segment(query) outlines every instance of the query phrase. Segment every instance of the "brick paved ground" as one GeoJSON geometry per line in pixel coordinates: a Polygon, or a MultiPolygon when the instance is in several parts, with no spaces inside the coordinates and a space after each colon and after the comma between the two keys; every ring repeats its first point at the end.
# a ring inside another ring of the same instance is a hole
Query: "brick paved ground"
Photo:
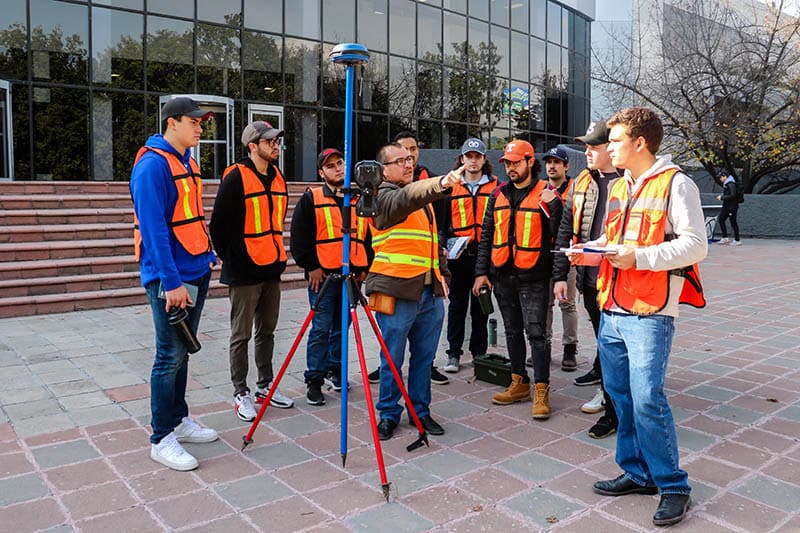
{"type": "MultiPolygon", "coordinates": [[[[580,414],[579,407],[595,390],[571,385],[572,377],[553,366],[552,419],[540,423],[530,419],[530,404],[492,406],[489,396],[499,388],[471,380],[470,365],[445,386],[433,386],[433,412],[448,434],[431,438],[431,447],[409,453],[404,450],[415,435],[404,423],[397,436],[383,445],[392,490],[391,504],[382,499],[361,386],[351,390],[349,455],[346,468],[342,468],[338,448],[339,395],[329,392],[326,407],[306,406],[302,381],[305,350],[301,348],[281,388],[298,402],[293,410],[270,409],[245,454],[238,451],[247,427],[232,414],[227,367],[228,303],[224,300],[209,301],[201,326],[203,350],[192,358],[189,398],[194,417],[222,432],[221,442],[186,446],[202,463],[193,473],[175,473],[151,461],[148,455],[148,380],[152,351],[152,328],[147,308],[135,307],[0,320],[0,531],[296,531],[507,531],[516,526],[529,530],[616,532],[653,530],[650,519],[658,500],[656,496],[600,497],[590,491],[592,481],[619,473],[613,459],[614,438],[596,441],[585,434],[597,416],[580,414]]],[[[693,485],[694,508],[676,531],[796,531],[800,530],[800,243],[788,241],[746,241],[742,248],[713,247],[702,268],[710,305],[702,311],[686,309],[679,321],[667,382],[676,420],[683,464],[693,485]]],[[[282,359],[308,310],[303,291],[284,292],[276,359],[282,359]]],[[[581,310],[580,371],[588,369],[594,347],[588,322],[581,310]]],[[[370,370],[376,366],[377,350],[371,334],[365,332],[370,370]]]]}

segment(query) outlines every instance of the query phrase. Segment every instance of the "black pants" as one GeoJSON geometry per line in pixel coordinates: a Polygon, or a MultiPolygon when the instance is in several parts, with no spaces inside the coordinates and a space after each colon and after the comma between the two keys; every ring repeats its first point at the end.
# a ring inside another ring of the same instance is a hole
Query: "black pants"
{"type": "Polygon", "coordinates": [[[465,253],[459,259],[448,262],[448,267],[452,275],[449,290],[448,320],[447,324],[448,356],[458,358],[463,354],[463,349],[467,311],[469,307],[471,321],[471,331],[468,349],[473,356],[486,354],[488,347],[488,332],[487,327],[488,315],[484,314],[477,298],[471,293],[474,282],[475,256],[469,256],[465,253]]]}
{"type": "Polygon", "coordinates": [[[727,238],[728,234],[725,221],[730,217],[730,220],[734,235],[734,239],[738,241],[740,240],[739,225],[738,227],[737,217],[738,207],[732,208],[723,204],[723,206],[718,217],[718,222],[720,226],[721,233],[723,238],[727,238]]]}
{"type": "MultiPolygon", "coordinates": [[[[599,331],[601,312],[598,305],[596,285],[584,283],[582,290],[583,292],[584,306],[589,315],[596,338],[599,331]]],[[[601,389],[603,393],[605,404],[605,416],[611,420],[616,427],[618,421],[617,416],[610,396],[603,385],[602,378],[602,369],[598,350],[595,358],[593,362],[593,368],[601,377],[601,389]]]]}
{"type": "Polygon", "coordinates": [[[528,381],[526,366],[526,335],[532,351],[534,383],[549,383],[550,353],[546,348],[546,323],[551,283],[550,279],[535,281],[520,281],[518,277],[513,275],[493,280],[494,290],[503,319],[507,346],[511,364],[512,373],[522,375],[524,381],[528,381]]]}

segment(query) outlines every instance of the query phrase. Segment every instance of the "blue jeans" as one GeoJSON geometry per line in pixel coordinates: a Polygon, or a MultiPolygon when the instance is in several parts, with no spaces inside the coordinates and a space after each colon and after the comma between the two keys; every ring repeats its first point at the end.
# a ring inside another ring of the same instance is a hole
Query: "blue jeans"
{"type": "MultiPolygon", "coordinates": [[[[419,417],[428,416],[431,398],[430,379],[431,366],[436,353],[444,319],[444,306],[442,297],[434,296],[432,286],[425,286],[419,302],[397,298],[393,316],[375,312],[379,328],[401,377],[407,340],[410,354],[408,373],[408,393],[414,409],[419,417]]],[[[387,361],[382,356],[380,371],[380,396],[377,405],[381,419],[389,419],[399,424],[403,409],[399,404],[402,395],[394,379],[387,361]]]]}
{"type": "MultiPolygon", "coordinates": [[[[160,281],[156,280],[146,285],[146,292],[150,305],[154,322],[156,351],[150,379],[151,399],[151,425],[153,432],[150,438],[151,443],[157,444],[188,416],[188,406],[185,400],[189,356],[185,345],[169,323],[164,300],[157,297],[160,281]]],[[[194,308],[187,307],[189,324],[193,331],[197,331],[211,276],[210,270],[206,275],[186,283],[198,286],[198,292],[194,308]]]]}
{"type": "Polygon", "coordinates": [[[639,316],[603,311],[601,318],[598,339],[604,386],[612,398],[619,419],[617,439],[616,461],[628,478],[640,485],[657,486],[661,493],[690,494],[687,472],[679,468],[679,453],[674,421],[664,390],[666,369],[674,332],[674,321],[672,317],[661,315],[639,316]]]}
{"type": "MultiPolygon", "coordinates": [[[[307,369],[304,374],[305,383],[322,380],[328,370],[338,371],[341,367],[341,308],[342,300],[341,295],[342,285],[341,281],[331,281],[318,304],[307,340],[307,369]]],[[[309,304],[313,306],[317,300],[319,293],[308,286],[309,304]]]]}

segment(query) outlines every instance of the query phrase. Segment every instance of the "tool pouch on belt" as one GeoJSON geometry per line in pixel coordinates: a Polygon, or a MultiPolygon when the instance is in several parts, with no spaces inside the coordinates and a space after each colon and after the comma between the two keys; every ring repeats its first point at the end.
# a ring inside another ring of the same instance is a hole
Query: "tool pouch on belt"
{"type": "Polygon", "coordinates": [[[396,298],[379,292],[374,292],[369,295],[369,307],[373,311],[388,315],[394,315],[395,307],[396,298]]]}

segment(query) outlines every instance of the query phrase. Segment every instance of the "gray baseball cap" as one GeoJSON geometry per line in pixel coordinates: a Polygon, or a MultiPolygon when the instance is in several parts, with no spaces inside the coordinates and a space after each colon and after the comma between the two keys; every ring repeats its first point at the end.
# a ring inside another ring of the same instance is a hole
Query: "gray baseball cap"
{"type": "Polygon", "coordinates": [[[284,130],[274,128],[270,123],[263,121],[255,121],[244,128],[241,139],[243,145],[246,147],[252,142],[256,142],[261,138],[270,140],[284,135],[284,130]]]}
{"type": "Polygon", "coordinates": [[[461,150],[461,154],[463,155],[469,152],[476,152],[485,156],[486,150],[485,144],[480,139],[474,138],[468,138],[463,144],[461,150]]]}

